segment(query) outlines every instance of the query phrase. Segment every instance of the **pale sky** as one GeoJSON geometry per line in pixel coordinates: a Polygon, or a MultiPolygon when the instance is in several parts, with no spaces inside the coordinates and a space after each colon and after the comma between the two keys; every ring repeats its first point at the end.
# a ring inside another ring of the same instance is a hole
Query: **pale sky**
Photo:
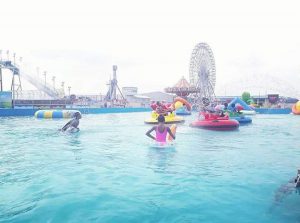
{"type": "MultiPolygon", "coordinates": [[[[118,65],[117,75],[120,87],[127,86],[135,86],[139,88],[139,93],[160,90],[173,85],[184,75],[189,80],[189,61],[194,46],[201,41],[209,44],[215,56],[217,81],[216,88],[216,95],[240,94],[245,90],[250,90],[251,94],[268,93],[300,94],[300,3],[296,1],[265,1],[259,0],[243,1],[239,0],[173,1],[154,0],[148,1],[139,0],[81,1],[46,0],[33,0],[19,1],[1,1],[0,24],[1,29],[0,40],[0,47],[4,52],[3,58],[7,49],[23,57],[24,63],[31,65],[33,74],[37,66],[48,72],[48,82],[51,82],[51,76],[56,76],[57,84],[62,81],[72,88],[72,94],[93,94],[106,93],[107,88],[106,84],[112,72],[112,64],[118,65]]],[[[8,80],[10,74],[5,74],[4,78],[8,80]]]]}

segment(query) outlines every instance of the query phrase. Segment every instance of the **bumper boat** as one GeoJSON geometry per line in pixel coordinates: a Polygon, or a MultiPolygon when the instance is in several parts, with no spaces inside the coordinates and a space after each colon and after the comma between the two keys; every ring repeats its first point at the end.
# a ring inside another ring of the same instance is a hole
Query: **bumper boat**
{"type": "MultiPolygon", "coordinates": [[[[171,112],[164,116],[165,118],[165,122],[166,124],[183,123],[185,121],[182,117],[175,115],[175,113],[173,112],[171,112]]],[[[147,124],[158,124],[157,117],[158,119],[159,114],[157,112],[153,111],[152,110],[151,116],[152,117],[145,120],[143,121],[147,124]]]]}
{"type": "Polygon", "coordinates": [[[191,111],[189,111],[183,107],[182,107],[178,109],[176,109],[176,115],[180,115],[184,116],[187,115],[191,115],[191,111]]]}
{"type": "Polygon", "coordinates": [[[232,119],[236,120],[241,124],[248,124],[252,123],[252,118],[244,116],[245,115],[235,112],[228,112],[229,114],[230,119],[232,119]]]}
{"type": "Polygon", "coordinates": [[[247,124],[252,123],[252,118],[244,116],[244,115],[239,112],[226,111],[230,118],[231,119],[237,120],[240,124],[247,124]]]}
{"type": "Polygon", "coordinates": [[[241,124],[248,124],[252,123],[252,119],[250,117],[242,116],[234,116],[229,118],[232,119],[236,120],[241,124]]]}
{"type": "Polygon", "coordinates": [[[205,119],[201,120],[197,120],[191,123],[190,126],[192,127],[205,129],[209,130],[226,131],[235,130],[239,127],[239,123],[237,120],[229,119],[229,117],[228,116],[220,117],[212,116],[214,117],[208,117],[207,115],[203,115],[205,119]]]}

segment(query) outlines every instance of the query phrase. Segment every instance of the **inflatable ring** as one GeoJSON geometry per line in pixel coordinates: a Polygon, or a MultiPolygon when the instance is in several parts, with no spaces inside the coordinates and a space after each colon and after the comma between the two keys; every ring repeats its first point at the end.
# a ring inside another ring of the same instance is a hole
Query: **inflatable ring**
{"type": "Polygon", "coordinates": [[[52,118],[73,118],[75,113],[78,112],[81,114],[78,110],[39,110],[35,112],[34,116],[37,118],[51,119],[52,118]]]}
{"type": "Polygon", "coordinates": [[[292,107],[292,113],[295,115],[300,115],[300,111],[296,109],[296,105],[295,103],[292,107]]]}
{"type": "Polygon", "coordinates": [[[175,103],[178,101],[185,105],[186,106],[188,111],[191,111],[191,107],[192,107],[190,103],[186,100],[180,97],[176,97],[174,100],[174,104],[173,102],[175,108],[175,103]]]}

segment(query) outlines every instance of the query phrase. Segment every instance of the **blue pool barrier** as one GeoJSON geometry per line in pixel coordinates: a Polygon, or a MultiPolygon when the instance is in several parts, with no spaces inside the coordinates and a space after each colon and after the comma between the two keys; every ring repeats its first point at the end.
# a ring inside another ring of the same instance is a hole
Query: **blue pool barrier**
{"type": "Polygon", "coordinates": [[[292,112],[291,108],[255,108],[255,110],[257,113],[258,114],[290,114],[292,112]]]}

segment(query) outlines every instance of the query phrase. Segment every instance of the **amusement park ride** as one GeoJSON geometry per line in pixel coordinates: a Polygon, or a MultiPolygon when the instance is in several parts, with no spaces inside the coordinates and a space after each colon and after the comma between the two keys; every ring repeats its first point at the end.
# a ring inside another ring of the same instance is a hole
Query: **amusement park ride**
{"type": "Polygon", "coordinates": [[[214,92],[216,80],[216,73],[215,62],[213,54],[211,49],[208,44],[204,43],[198,43],[192,52],[190,63],[189,76],[191,85],[196,87],[199,91],[197,93],[192,95],[195,104],[201,105],[205,105],[208,101],[208,103],[214,101],[216,97],[214,92]]]}
{"type": "Polygon", "coordinates": [[[53,87],[50,87],[46,82],[46,76],[44,73],[45,77],[45,81],[43,80],[28,74],[21,69],[22,61],[22,57],[20,57],[18,63],[16,63],[16,55],[14,52],[13,56],[13,60],[10,60],[9,53],[9,51],[7,51],[7,59],[2,58],[2,52],[0,49],[0,91],[3,91],[3,78],[2,71],[5,69],[10,70],[12,74],[11,89],[13,102],[15,99],[19,99],[19,97],[23,92],[22,93],[21,77],[25,79],[34,86],[40,91],[46,93],[44,94],[53,99],[58,99],[62,97],[62,92],[60,89],[56,89],[55,86],[55,77],[52,78],[53,83],[53,87]]]}
{"type": "MultiPolygon", "coordinates": [[[[2,51],[0,51],[0,91],[3,91],[3,80],[2,71],[3,69],[7,69],[11,71],[12,73],[11,91],[14,93],[12,95],[14,100],[15,95],[19,93],[22,89],[21,81],[20,76],[20,72],[19,68],[15,65],[15,58],[16,54],[13,55],[14,58],[13,61],[9,60],[9,52],[7,53],[8,57],[8,59],[6,60],[2,60],[2,51]]],[[[20,62],[22,59],[23,58],[20,58],[20,62]]]]}
{"type": "MultiPolygon", "coordinates": [[[[55,76],[52,77],[52,86],[47,83],[46,78],[46,70],[43,74],[44,78],[41,78],[39,74],[39,68],[37,68],[37,75],[34,75],[26,73],[25,68],[26,67],[22,62],[22,58],[19,58],[18,62],[16,62],[16,55],[14,52],[12,61],[10,58],[9,51],[7,51],[7,57],[5,58],[2,57],[2,50],[0,50],[0,92],[4,91],[3,76],[3,70],[9,70],[12,75],[11,84],[11,92],[13,107],[16,100],[19,101],[24,98],[25,92],[26,91],[22,91],[22,87],[21,80],[25,80],[24,79],[34,86],[40,94],[39,94],[41,98],[37,98],[40,100],[62,100],[65,95],[64,92],[64,83],[63,81],[60,88],[55,88],[55,76]]],[[[109,87],[108,91],[105,97],[105,101],[111,103],[111,106],[118,105],[122,105],[126,103],[126,101],[118,85],[117,76],[116,74],[117,68],[116,64],[113,67],[113,78],[108,82],[109,87]],[[119,93],[121,97],[121,101],[119,97],[118,99],[117,93],[119,93]]],[[[69,89],[69,97],[70,95],[70,86],[69,89]]]]}
{"type": "Polygon", "coordinates": [[[190,58],[189,78],[190,82],[188,83],[184,77],[173,87],[166,88],[165,91],[168,93],[174,93],[178,96],[186,98],[188,97],[192,103],[194,107],[198,107],[207,106],[211,102],[215,101],[215,95],[214,91],[216,82],[216,73],[215,62],[213,54],[211,49],[207,43],[200,43],[195,46],[192,52],[191,59],[190,58]]]}
{"type": "Polygon", "coordinates": [[[109,88],[105,98],[106,101],[112,103],[112,104],[116,103],[117,99],[117,90],[118,90],[122,98],[124,103],[125,103],[125,99],[118,85],[117,76],[116,77],[117,66],[115,65],[113,65],[113,79],[106,85],[109,85],[109,88]]]}
{"type": "MultiPolygon", "coordinates": [[[[194,107],[201,107],[206,105],[215,100],[214,90],[216,81],[216,73],[214,56],[211,49],[207,43],[198,43],[193,50],[190,61],[189,74],[189,83],[184,77],[173,87],[166,88],[165,91],[169,93],[173,93],[181,97],[186,98],[188,97],[190,102],[192,103],[194,107]]],[[[9,56],[9,51],[7,51],[7,57],[5,60],[2,56],[2,52],[0,49],[0,91],[3,91],[3,70],[6,69],[12,72],[11,87],[12,97],[13,101],[22,97],[20,97],[24,92],[22,90],[21,79],[24,78],[46,96],[52,99],[61,99],[64,95],[64,90],[62,95],[61,89],[55,89],[55,77],[52,78],[53,86],[48,85],[46,82],[46,72],[44,72],[45,79],[38,78],[25,72],[23,68],[22,58],[19,59],[18,64],[16,61],[16,54],[13,54],[13,59],[11,60],[9,56]]],[[[109,88],[104,100],[114,105],[126,104],[126,101],[118,85],[117,77],[116,73],[117,69],[117,65],[113,65],[113,78],[108,82],[109,88]],[[117,97],[117,92],[119,92],[121,99],[117,97]]],[[[62,88],[65,88],[62,83],[62,88]]]]}

